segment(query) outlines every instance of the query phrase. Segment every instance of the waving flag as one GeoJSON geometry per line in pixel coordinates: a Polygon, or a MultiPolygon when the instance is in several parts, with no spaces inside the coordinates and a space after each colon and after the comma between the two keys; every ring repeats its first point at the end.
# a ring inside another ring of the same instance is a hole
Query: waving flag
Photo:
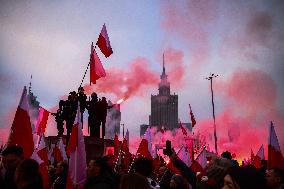
{"type": "Polygon", "coordinates": [[[254,157],[253,164],[256,168],[260,168],[261,166],[261,160],[264,160],[264,147],[262,144],[261,146],[257,153],[254,157]]]}
{"type": "Polygon", "coordinates": [[[202,167],[204,170],[207,164],[206,151],[204,147],[197,157],[196,160],[202,167]]]}
{"type": "Polygon", "coordinates": [[[109,57],[113,52],[111,47],[108,35],[105,24],[103,26],[97,42],[98,43],[96,43],[98,47],[99,47],[101,51],[105,56],[105,57],[109,57]]]}
{"type": "Polygon", "coordinates": [[[152,140],[151,133],[151,129],[152,128],[148,127],[144,134],[144,140],[145,138],[148,142],[148,150],[152,157],[152,140]]]}
{"type": "MultiPolygon", "coordinates": [[[[80,116],[81,114],[79,109],[78,107],[76,123],[72,128],[70,140],[66,151],[69,156],[70,156],[69,163],[68,177],[71,179],[73,185],[79,185],[79,189],[84,183],[87,177],[86,172],[87,168],[86,159],[86,153],[85,148],[84,139],[82,131],[82,125],[80,116]]],[[[68,181],[66,185],[70,184],[68,181]]]]}
{"type": "Polygon", "coordinates": [[[190,153],[189,153],[187,148],[182,145],[182,146],[177,155],[180,159],[181,160],[189,167],[190,167],[192,162],[191,161],[190,157],[190,153]]]}
{"type": "Polygon", "coordinates": [[[276,133],[272,121],[271,123],[269,133],[268,151],[268,169],[275,168],[280,168],[284,169],[284,162],[283,157],[281,152],[280,147],[276,133]]]}
{"type": "Polygon", "coordinates": [[[106,75],[106,73],[102,64],[94,48],[93,44],[92,42],[91,49],[90,66],[90,83],[91,83],[95,84],[98,79],[102,77],[105,77],[106,75]]]}
{"type": "Polygon", "coordinates": [[[181,129],[184,136],[187,136],[187,132],[185,128],[184,129],[183,125],[179,119],[179,123],[181,124],[179,124],[181,129]]]}
{"type": "Polygon", "coordinates": [[[36,127],[36,131],[37,135],[41,135],[41,133],[45,133],[45,131],[48,119],[49,113],[47,110],[41,107],[39,109],[39,113],[37,122],[36,127]]]}
{"type": "Polygon", "coordinates": [[[148,141],[146,139],[142,139],[139,145],[138,149],[136,153],[137,155],[139,154],[147,158],[152,159],[152,157],[148,149],[148,141]]]}
{"type": "Polygon", "coordinates": [[[18,145],[22,147],[23,148],[24,156],[25,158],[29,158],[32,154],[34,150],[34,144],[32,131],[30,118],[29,113],[29,108],[27,96],[27,91],[26,87],[24,87],[20,101],[18,108],[17,108],[13,123],[11,129],[9,137],[7,142],[7,146],[18,145]]]}

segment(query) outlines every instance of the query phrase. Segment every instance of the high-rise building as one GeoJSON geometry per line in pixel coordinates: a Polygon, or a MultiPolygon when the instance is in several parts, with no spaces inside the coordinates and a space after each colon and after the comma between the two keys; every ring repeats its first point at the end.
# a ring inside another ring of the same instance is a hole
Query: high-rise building
{"type": "Polygon", "coordinates": [[[156,95],[151,95],[151,114],[149,117],[149,125],[152,126],[156,126],[159,130],[163,125],[165,129],[171,130],[178,127],[178,95],[175,94],[171,95],[170,87],[170,83],[167,79],[167,75],[165,69],[165,63],[164,54],[163,56],[163,69],[162,73],[160,77],[161,80],[159,84],[159,89],[158,87],[159,93],[156,95]]]}
{"type": "Polygon", "coordinates": [[[108,105],[111,106],[113,105],[113,107],[107,110],[106,125],[106,129],[105,138],[109,139],[113,139],[115,134],[120,135],[120,126],[121,118],[120,105],[118,104],[114,104],[110,101],[108,101],[108,105]]]}

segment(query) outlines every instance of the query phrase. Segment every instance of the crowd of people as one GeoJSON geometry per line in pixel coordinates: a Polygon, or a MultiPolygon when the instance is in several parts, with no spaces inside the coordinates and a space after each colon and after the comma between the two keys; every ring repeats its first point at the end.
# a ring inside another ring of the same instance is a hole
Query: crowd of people
{"type": "MultiPolygon", "coordinates": [[[[264,167],[257,169],[251,165],[239,166],[237,162],[232,160],[229,152],[225,152],[219,157],[212,158],[203,171],[198,170],[194,167],[194,163],[189,167],[181,160],[178,157],[173,149],[168,164],[160,157],[154,160],[142,156],[134,157],[134,162],[131,166],[131,170],[127,167],[119,169],[114,169],[116,163],[115,158],[109,155],[90,160],[87,169],[87,178],[84,185],[84,189],[164,189],[202,189],[206,188],[213,189],[278,189],[284,188],[284,170],[277,168],[273,168],[268,170],[264,167]]],[[[19,146],[12,146],[5,148],[2,152],[0,170],[0,189],[44,189],[43,182],[39,164],[33,159],[25,159],[23,155],[23,149],[19,146]]],[[[65,189],[68,181],[68,162],[56,162],[48,165],[48,170],[49,182],[47,188],[56,189],[65,189]]]]}
{"type": "Polygon", "coordinates": [[[94,91],[91,95],[91,99],[87,100],[87,96],[84,92],[84,88],[79,86],[78,92],[73,91],[69,93],[67,100],[60,100],[58,109],[56,113],[51,113],[51,115],[55,116],[55,120],[57,124],[58,136],[63,136],[64,130],[64,122],[65,120],[67,133],[66,136],[66,143],[68,144],[71,132],[75,119],[79,102],[80,106],[79,108],[81,115],[81,121],[83,126],[83,115],[86,109],[88,110],[88,131],[92,137],[100,138],[100,127],[102,127],[102,139],[105,135],[105,128],[107,112],[107,108],[108,109],[114,106],[113,105],[109,106],[105,97],[99,98],[94,91]]]}

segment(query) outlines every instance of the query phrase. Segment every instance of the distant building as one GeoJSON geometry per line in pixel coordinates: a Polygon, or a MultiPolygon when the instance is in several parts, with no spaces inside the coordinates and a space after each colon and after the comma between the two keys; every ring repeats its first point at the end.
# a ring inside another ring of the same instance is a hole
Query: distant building
{"type": "Polygon", "coordinates": [[[149,117],[149,125],[153,126],[157,126],[158,130],[159,128],[160,130],[163,125],[165,129],[169,130],[173,130],[173,129],[178,127],[178,95],[175,94],[171,95],[170,88],[170,84],[167,79],[167,76],[165,70],[165,65],[164,54],[163,56],[163,69],[162,74],[160,77],[161,80],[159,84],[159,89],[158,87],[159,92],[158,95],[151,95],[151,114],[149,117]]]}
{"type": "Polygon", "coordinates": [[[140,125],[140,136],[143,136],[147,129],[149,125],[145,124],[141,124],[143,125],[140,125]]]}
{"type": "Polygon", "coordinates": [[[187,129],[191,132],[192,132],[192,124],[190,123],[181,123],[185,126],[186,126],[187,129]]]}
{"type": "MultiPolygon", "coordinates": [[[[114,134],[120,135],[120,126],[121,118],[120,105],[118,104],[114,104],[114,106],[112,108],[108,109],[107,113],[106,122],[106,134],[105,138],[108,139],[112,139],[114,138],[114,134]]],[[[111,101],[108,101],[108,105],[110,106],[113,105],[111,101]]]]}
{"type": "Polygon", "coordinates": [[[30,81],[29,89],[27,97],[28,97],[29,109],[29,113],[31,121],[32,126],[32,130],[34,131],[35,125],[36,124],[39,112],[39,110],[40,104],[36,97],[31,90],[31,83],[30,81]]]}

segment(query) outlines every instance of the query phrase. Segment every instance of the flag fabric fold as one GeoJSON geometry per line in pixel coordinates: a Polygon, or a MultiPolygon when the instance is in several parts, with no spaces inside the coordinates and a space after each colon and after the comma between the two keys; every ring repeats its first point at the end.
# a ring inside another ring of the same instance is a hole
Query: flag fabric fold
{"type": "MultiPolygon", "coordinates": [[[[69,177],[72,183],[72,185],[76,185],[80,188],[82,187],[85,181],[87,176],[86,173],[87,168],[86,159],[86,153],[85,148],[84,137],[82,131],[82,125],[80,116],[81,114],[79,108],[78,109],[76,118],[76,123],[74,124],[72,128],[70,140],[67,147],[67,154],[70,156],[69,163],[68,177],[69,177]]],[[[68,181],[67,185],[70,184],[68,181]]],[[[67,188],[69,187],[71,186],[67,186],[67,188]]]]}
{"type": "Polygon", "coordinates": [[[179,119],[179,125],[181,129],[184,136],[187,136],[187,132],[185,128],[184,129],[183,125],[179,119]]]}
{"type": "Polygon", "coordinates": [[[36,160],[39,165],[39,171],[42,177],[43,185],[44,189],[48,189],[50,188],[49,185],[49,177],[47,167],[48,163],[47,165],[44,160],[39,156],[39,152],[37,148],[33,153],[30,158],[36,160]]]}
{"type": "Polygon", "coordinates": [[[105,56],[106,57],[108,57],[113,53],[110,43],[107,31],[105,24],[104,24],[100,33],[97,43],[96,43],[98,47],[99,47],[101,51],[105,56]]]}
{"type": "Polygon", "coordinates": [[[48,165],[49,164],[48,159],[48,153],[44,138],[45,138],[43,133],[42,135],[41,133],[39,144],[37,149],[37,153],[40,158],[44,161],[45,165],[48,165]]]}
{"type": "Polygon", "coordinates": [[[99,78],[107,76],[104,68],[97,54],[95,49],[94,48],[93,44],[92,42],[91,48],[90,65],[90,83],[96,84],[96,82],[99,78]]]}
{"type": "Polygon", "coordinates": [[[7,142],[7,146],[18,145],[22,147],[23,148],[24,156],[25,158],[29,158],[32,154],[34,150],[34,144],[32,130],[30,118],[29,113],[29,108],[27,96],[27,91],[26,87],[24,87],[20,101],[18,108],[17,108],[13,123],[11,129],[9,137],[7,142]]]}
{"type": "Polygon", "coordinates": [[[138,155],[140,155],[149,159],[152,159],[152,157],[148,149],[148,141],[146,139],[142,139],[139,145],[138,149],[136,153],[138,155]]]}
{"type": "Polygon", "coordinates": [[[279,168],[284,169],[284,162],[283,157],[281,152],[280,147],[276,133],[272,122],[271,121],[269,132],[268,150],[268,169],[275,168],[279,168]]]}
{"type": "Polygon", "coordinates": [[[200,164],[203,169],[205,169],[205,168],[207,164],[206,151],[204,147],[202,150],[196,158],[196,161],[200,164]]]}
{"type": "Polygon", "coordinates": [[[260,168],[261,166],[261,160],[264,160],[264,147],[262,144],[261,146],[257,153],[254,157],[253,161],[253,165],[257,168],[260,168]]]}
{"type": "Polygon", "coordinates": [[[130,155],[129,149],[127,145],[127,141],[124,137],[121,148],[121,160],[126,167],[129,167],[130,165],[131,157],[131,153],[130,155]]]}
{"type": "Polygon", "coordinates": [[[45,133],[45,131],[48,119],[49,113],[47,110],[41,107],[39,109],[39,113],[36,126],[36,131],[37,135],[41,135],[41,133],[45,133]]]}
{"type": "Polygon", "coordinates": [[[152,142],[151,129],[152,128],[148,127],[144,134],[144,139],[147,140],[148,144],[148,151],[152,157],[152,142]]]}
{"type": "Polygon", "coordinates": [[[192,162],[191,163],[190,153],[189,153],[187,148],[182,145],[182,146],[177,155],[181,161],[182,160],[188,167],[190,167],[192,162]]]}

